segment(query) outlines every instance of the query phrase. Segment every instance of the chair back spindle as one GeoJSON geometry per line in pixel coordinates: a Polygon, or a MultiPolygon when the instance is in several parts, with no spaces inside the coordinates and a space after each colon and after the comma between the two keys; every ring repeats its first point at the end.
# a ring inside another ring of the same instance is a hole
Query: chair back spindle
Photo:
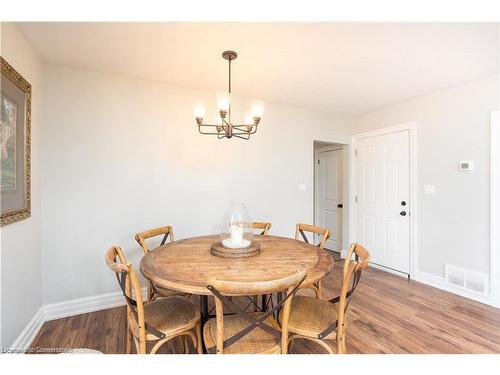
{"type": "Polygon", "coordinates": [[[163,235],[162,239],[160,243],[160,246],[164,245],[167,241],[167,239],[169,243],[174,241],[174,235],[172,226],[164,226],[149,230],[138,233],[135,237],[136,240],[142,248],[146,255],[150,250],[150,249],[146,241],[148,239],[162,235],[163,235]]]}
{"type": "Polygon", "coordinates": [[[302,239],[305,243],[310,243],[323,249],[326,242],[331,234],[330,230],[326,228],[307,224],[299,223],[296,227],[295,239],[298,240],[302,239]],[[313,241],[309,241],[308,236],[307,238],[306,232],[311,233],[318,236],[319,241],[316,244],[313,239],[313,241]]]}
{"type": "Polygon", "coordinates": [[[269,230],[271,227],[272,226],[271,223],[265,222],[252,222],[252,228],[261,232],[257,233],[260,235],[267,235],[269,230]]]}

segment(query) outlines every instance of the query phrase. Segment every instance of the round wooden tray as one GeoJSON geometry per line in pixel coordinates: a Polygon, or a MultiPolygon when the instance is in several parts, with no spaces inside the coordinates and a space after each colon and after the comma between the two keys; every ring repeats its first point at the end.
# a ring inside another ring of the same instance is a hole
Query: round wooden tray
{"type": "Polygon", "coordinates": [[[240,258],[251,257],[260,254],[260,243],[252,242],[249,247],[243,248],[239,248],[233,249],[224,247],[220,241],[212,244],[211,247],[211,254],[223,258],[240,258]]]}

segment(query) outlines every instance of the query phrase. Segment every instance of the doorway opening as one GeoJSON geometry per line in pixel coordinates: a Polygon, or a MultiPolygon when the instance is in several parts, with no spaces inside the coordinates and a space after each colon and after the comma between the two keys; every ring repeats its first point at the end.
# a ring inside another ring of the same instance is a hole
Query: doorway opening
{"type": "Polygon", "coordinates": [[[340,254],[348,248],[348,221],[349,175],[349,158],[348,145],[339,143],[334,143],[318,141],[314,141],[314,225],[325,227],[331,231],[331,236],[325,245],[325,249],[340,254]]]}

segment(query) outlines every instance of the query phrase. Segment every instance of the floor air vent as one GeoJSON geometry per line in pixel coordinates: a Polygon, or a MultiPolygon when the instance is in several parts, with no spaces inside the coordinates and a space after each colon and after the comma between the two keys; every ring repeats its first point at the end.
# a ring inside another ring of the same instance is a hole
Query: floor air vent
{"type": "Polygon", "coordinates": [[[473,271],[458,267],[449,265],[445,265],[445,283],[452,286],[465,290],[486,296],[488,293],[488,279],[487,275],[479,272],[473,271]]]}

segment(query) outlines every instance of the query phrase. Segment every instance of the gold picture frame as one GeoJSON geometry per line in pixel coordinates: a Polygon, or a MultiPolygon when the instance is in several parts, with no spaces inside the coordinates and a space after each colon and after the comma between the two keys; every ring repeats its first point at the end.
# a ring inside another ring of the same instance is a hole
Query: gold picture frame
{"type": "Polygon", "coordinates": [[[31,85],[0,55],[1,70],[0,89],[1,93],[0,98],[0,195],[1,199],[0,212],[0,225],[4,226],[30,217],[31,213],[31,85]]]}

